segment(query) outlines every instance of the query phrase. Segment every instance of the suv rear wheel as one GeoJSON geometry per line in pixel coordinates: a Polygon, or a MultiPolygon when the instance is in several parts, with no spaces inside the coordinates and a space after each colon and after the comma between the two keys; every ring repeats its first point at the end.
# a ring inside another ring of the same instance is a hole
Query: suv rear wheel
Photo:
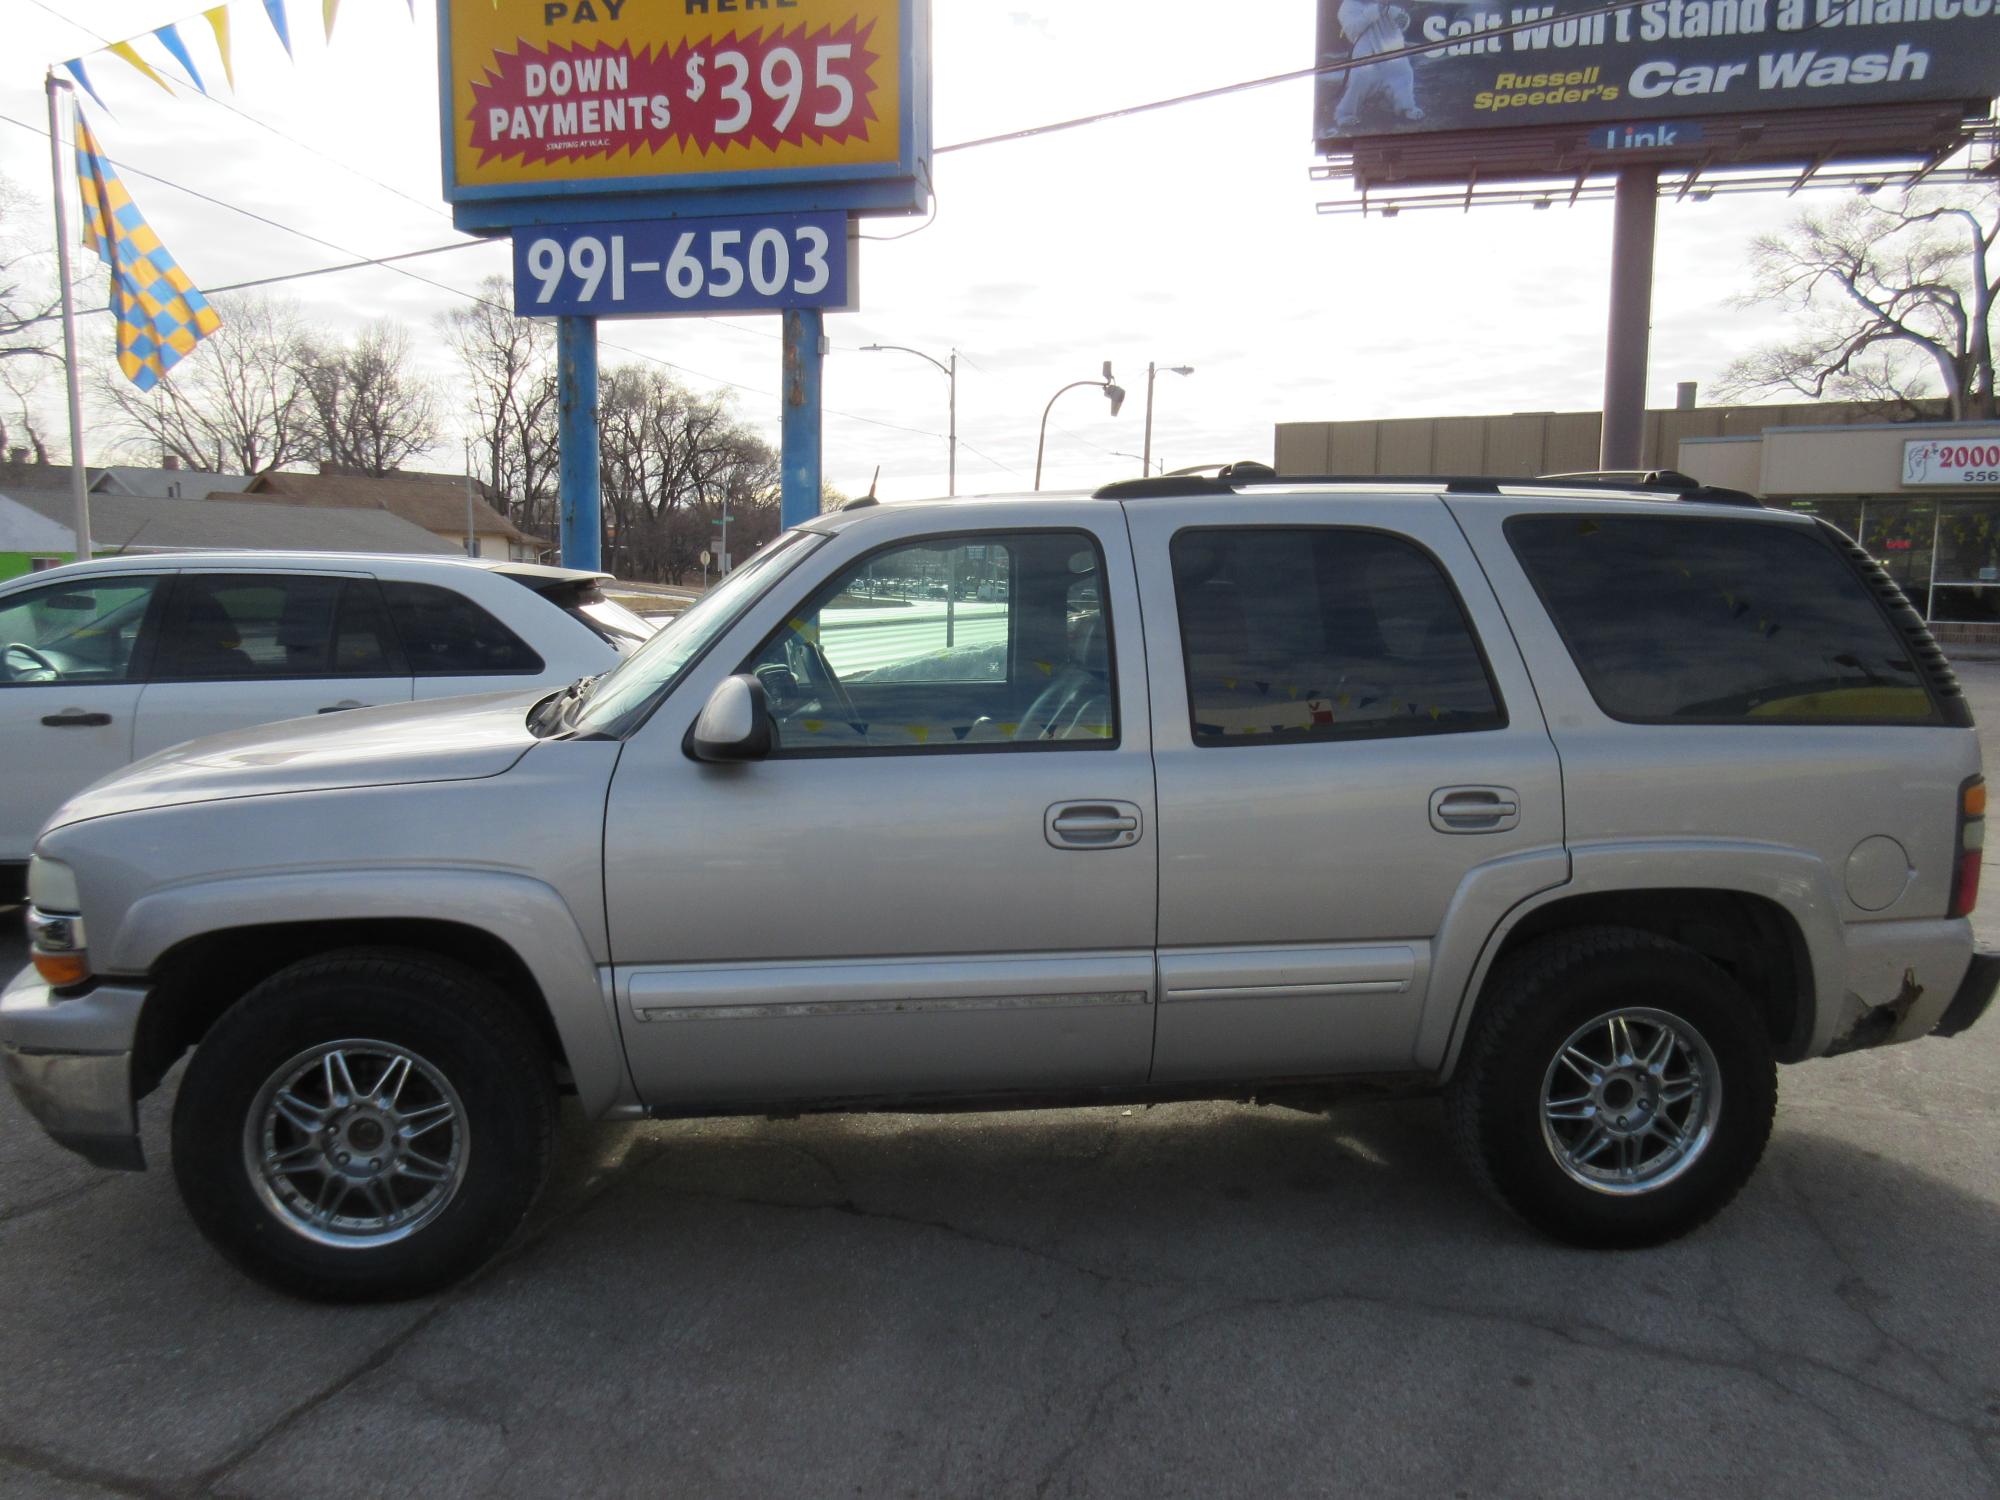
{"type": "Polygon", "coordinates": [[[460,1279],[497,1252],[523,1219],[547,1174],[556,1105],[548,1063],[528,1022],[492,985],[466,969],[428,956],[387,952],[351,952],[303,961],[265,980],[222,1016],[197,1048],[178,1094],[173,1125],[173,1164],[179,1191],[202,1233],[244,1270],[282,1291],[330,1301],[417,1296],[460,1279]]]}
{"type": "Polygon", "coordinates": [[[1447,1095],[1448,1116],[1461,1154],[1484,1189],[1535,1227],[1565,1241],[1593,1247],[1637,1247],[1669,1241],[1703,1224],[1731,1200],[1754,1170],[1770,1134],[1777,1090],[1770,1042],[1755,1005],[1723,970],[1690,949],[1645,932],[1599,927],[1546,938],[1509,960],[1490,982],[1447,1095]]]}

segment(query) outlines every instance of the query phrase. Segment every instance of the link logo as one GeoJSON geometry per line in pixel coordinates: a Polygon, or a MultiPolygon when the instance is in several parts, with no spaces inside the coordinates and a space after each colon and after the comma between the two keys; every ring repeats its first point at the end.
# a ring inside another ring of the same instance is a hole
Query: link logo
{"type": "Polygon", "coordinates": [[[1641,125],[1628,124],[1593,128],[1588,135],[1590,149],[1602,152],[1642,151],[1679,148],[1700,143],[1704,137],[1700,124],[1684,122],[1651,122],[1641,125]]]}

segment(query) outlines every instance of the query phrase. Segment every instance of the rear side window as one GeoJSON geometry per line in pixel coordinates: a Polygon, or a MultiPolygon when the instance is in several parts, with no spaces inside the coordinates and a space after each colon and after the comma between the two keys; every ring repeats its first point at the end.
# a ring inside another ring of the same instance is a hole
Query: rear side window
{"type": "Polygon", "coordinates": [[[412,672],[421,677],[538,673],[544,669],[543,659],[505,625],[473,601],[446,588],[422,583],[384,581],[380,587],[412,672]]]}
{"type": "Polygon", "coordinates": [[[177,580],[167,608],[156,675],[165,680],[229,680],[321,677],[330,674],[330,645],[335,607],[343,586],[340,579],[304,574],[249,575],[188,573],[177,580]]]}
{"type": "Polygon", "coordinates": [[[1180,532],[1170,549],[1189,690],[1193,738],[1198,747],[1424,735],[1498,729],[1507,721],[1477,643],[1451,584],[1431,556],[1407,540],[1379,532],[1337,528],[1236,528],[1180,532]]]}
{"type": "Polygon", "coordinates": [[[1614,718],[1639,722],[1854,723],[1941,723],[1913,660],[1860,579],[1817,533],[1767,522],[1685,517],[1567,515],[1515,516],[1505,530],[1601,709],[1614,718]]]}

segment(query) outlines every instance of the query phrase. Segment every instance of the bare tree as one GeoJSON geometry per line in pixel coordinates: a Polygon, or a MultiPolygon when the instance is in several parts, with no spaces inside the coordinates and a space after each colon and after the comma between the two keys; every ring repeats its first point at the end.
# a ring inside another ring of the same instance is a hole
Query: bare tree
{"type": "Polygon", "coordinates": [[[1804,315],[1797,335],[1753,352],[1728,366],[1718,388],[1727,399],[1782,392],[1911,403],[1927,395],[1934,375],[1954,421],[1996,416],[1993,318],[2000,287],[2000,258],[1993,253],[2000,234],[2000,189],[1917,190],[1890,204],[1857,197],[1830,211],[1805,213],[1785,231],[1753,240],[1749,257],[1754,289],[1738,303],[1749,308],[1778,300],[1804,315]]]}
{"type": "Polygon", "coordinates": [[[381,477],[433,447],[440,437],[437,397],[429,381],[411,373],[410,338],[407,328],[387,319],[366,326],[351,343],[340,343],[322,334],[303,340],[298,347],[294,367],[308,406],[312,449],[321,460],[353,472],[381,477]]]}
{"type": "Polygon", "coordinates": [[[730,551],[744,555],[776,532],[778,461],[770,446],[736,419],[725,398],[692,394],[659,369],[629,365],[606,370],[599,386],[601,492],[609,537],[605,563],[622,576],[669,581],[700,575],[700,552],[713,547],[722,515],[730,515],[730,551]]]}
{"type": "Polygon", "coordinates": [[[259,296],[238,295],[216,299],[222,326],[196,346],[151,393],[141,392],[113,368],[101,374],[98,389],[115,411],[118,428],[129,446],[155,459],[172,458],[188,468],[213,472],[255,474],[314,454],[312,412],[299,379],[299,352],[307,336],[296,304],[259,296]]]}
{"type": "Polygon", "coordinates": [[[0,385],[5,388],[9,413],[0,413],[0,452],[22,439],[46,462],[45,440],[35,420],[35,399],[42,381],[61,367],[61,356],[56,346],[60,336],[59,299],[42,267],[47,254],[33,244],[33,232],[28,228],[30,199],[10,180],[0,176],[0,385]]]}
{"type": "Polygon", "coordinates": [[[553,535],[557,525],[555,506],[558,485],[557,388],[554,364],[554,328],[548,320],[519,317],[510,312],[511,290],[507,279],[493,275],[479,284],[476,301],[439,315],[439,329],[459,359],[466,377],[465,402],[472,419],[475,463],[492,493],[503,497],[516,524],[536,535],[553,535]]]}

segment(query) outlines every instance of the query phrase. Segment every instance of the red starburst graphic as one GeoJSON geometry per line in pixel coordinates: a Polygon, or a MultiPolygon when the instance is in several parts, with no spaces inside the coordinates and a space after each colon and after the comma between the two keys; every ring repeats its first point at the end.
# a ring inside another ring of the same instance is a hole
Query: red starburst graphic
{"type": "Polygon", "coordinates": [[[706,154],[712,149],[844,141],[866,135],[877,116],[872,68],[881,59],[868,48],[874,24],[851,19],[838,28],[823,27],[809,35],[805,25],[741,37],[735,32],[662,50],[609,44],[532,46],[496,54],[484,80],[474,80],[470,143],[481,164],[514,157],[529,162],[596,157],[675,143],[706,154]]]}

